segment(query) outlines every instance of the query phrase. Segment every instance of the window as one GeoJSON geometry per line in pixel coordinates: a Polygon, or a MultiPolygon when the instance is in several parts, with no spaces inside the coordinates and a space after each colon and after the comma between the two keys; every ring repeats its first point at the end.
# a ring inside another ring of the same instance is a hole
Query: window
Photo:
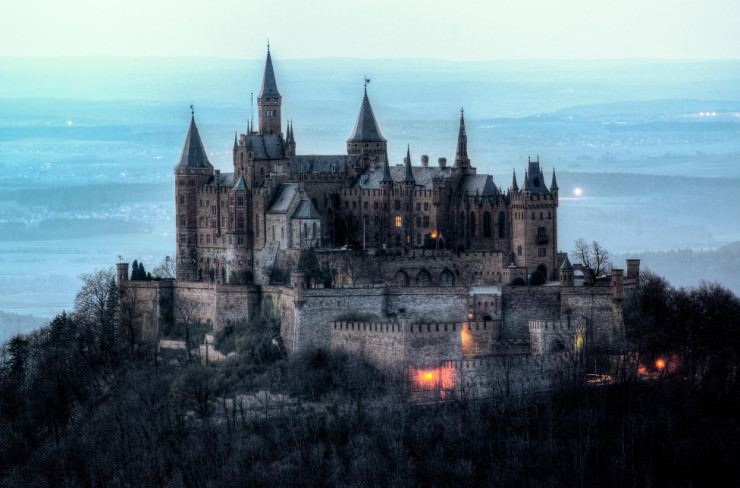
{"type": "Polygon", "coordinates": [[[484,212],[483,217],[483,237],[487,237],[485,238],[491,237],[491,216],[490,212],[484,212]]]}
{"type": "Polygon", "coordinates": [[[400,200],[395,200],[394,205],[394,209],[396,210],[400,210],[401,206],[401,204],[400,200]]]}
{"type": "Polygon", "coordinates": [[[374,209],[378,209],[378,203],[377,201],[373,203],[375,204],[373,205],[374,209]]]}
{"type": "Polygon", "coordinates": [[[428,228],[429,227],[429,223],[430,221],[429,216],[425,215],[423,218],[423,224],[424,228],[428,228]]]}
{"type": "Polygon", "coordinates": [[[395,227],[400,228],[402,225],[402,218],[400,215],[396,215],[398,216],[395,216],[395,227]]]}
{"type": "Polygon", "coordinates": [[[539,227],[537,233],[537,243],[540,244],[544,244],[548,243],[548,239],[547,232],[545,227],[539,227]]]}
{"type": "Polygon", "coordinates": [[[180,196],[179,200],[180,204],[184,204],[185,202],[184,195],[180,195],[180,196]]]}
{"type": "Polygon", "coordinates": [[[502,239],[505,238],[506,233],[505,220],[505,215],[503,211],[499,213],[498,220],[498,237],[502,239]]]}
{"type": "Polygon", "coordinates": [[[240,214],[237,215],[237,229],[239,230],[243,230],[244,228],[244,215],[240,213],[240,214]]]}
{"type": "Polygon", "coordinates": [[[369,203],[370,202],[365,201],[363,207],[364,205],[364,209],[368,209],[369,203]]]}
{"type": "Polygon", "coordinates": [[[469,222],[470,232],[470,237],[475,237],[476,232],[476,219],[475,215],[472,211],[470,214],[469,222]]]}
{"type": "Polygon", "coordinates": [[[424,211],[428,211],[429,205],[426,201],[424,204],[424,211]]]}
{"type": "Polygon", "coordinates": [[[416,211],[420,211],[421,209],[421,204],[422,203],[418,202],[416,204],[416,211]]]}
{"type": "Polygon", "coordinates": [[[244,205],[244,198],[242,196],[238,196],[236,200],[237,204],[237,206],[241,206],[240,207],[244,205]]]}
{"type": "Polygon", "coordinates": [[[353,200],[352,205],[353,210],[356,209],[357,205],[358,204],[354,201],[353,200]]]}
{"type": "Polygon", "coordinates": [[[520,256],[522,255],[522,246],[518,246],[517,249],[517,255],[520,256]]]}
{"type": "Polygon", "coordinates": [[[375,215],[374,218],[374,225],[376,225],[377,226],[379,222],[379,219],[377,215],[375,215]]]}
{"type": "Polygon", "coordinates": [[[535,212],[531,212],[531,220],[535,220],[536,219],[535,212]]]}
{"type": "Polygon", "coordinates": [[[215,216],[217,211],[216,208],[217,208],[215,205],[211,207],[212,215],[215,216]]]}
{"type": "Polygon", "coordinates": [[[538,257],[546,257],[546,248],[538,248],[538,257]]]}
{"type": "Polygon", "coordinates": [[[416,227],[421,227],[422,223],[421,222],[421,217],[416,217],[416,227]]]}

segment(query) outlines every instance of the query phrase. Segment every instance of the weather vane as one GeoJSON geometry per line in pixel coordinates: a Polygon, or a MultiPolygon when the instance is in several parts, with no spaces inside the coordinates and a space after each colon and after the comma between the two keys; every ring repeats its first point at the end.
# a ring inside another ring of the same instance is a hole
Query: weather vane
{"type": "Polygon", "coordinates": [[[191,105],[189,106],[191,110],[191,115],[194,116],[194,108],[193,104],[189,104],[191,105]]]}
{"type": "Polygon", "coordinates": [[[369,84],[371,80],[366,76],[364,76],[364,84],[365,88],[366,88],[368,84],[369,84]]]}

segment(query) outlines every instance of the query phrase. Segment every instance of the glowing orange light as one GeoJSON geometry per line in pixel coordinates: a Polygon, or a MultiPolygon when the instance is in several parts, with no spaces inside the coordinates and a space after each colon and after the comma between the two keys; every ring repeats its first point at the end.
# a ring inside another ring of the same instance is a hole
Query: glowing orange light
{"type": "Polygon", "coordinates": [[[433,374],[430,372],[428,372],[424,374],[424,379],[428,380],[432,380],[433,378],[433,374]]]}
{"type": "Polygon", "coordinates": [[[663,369],[665,366],[665,361],[662,359],[658,359],[655,363],[656,367],[659,369],[663,369]]]}
{"type": "Polygon", "coordinates": [[[433,232],[430,237],[433,239],[436,239],[437,237],[437,233],[435,232],[433,232]]]}
{"type": "Polygon", "coordinates": [[[473,313],[468,313],[468,316],[467,314],[468,319],[472,320],[473,318],[473,313]]]}

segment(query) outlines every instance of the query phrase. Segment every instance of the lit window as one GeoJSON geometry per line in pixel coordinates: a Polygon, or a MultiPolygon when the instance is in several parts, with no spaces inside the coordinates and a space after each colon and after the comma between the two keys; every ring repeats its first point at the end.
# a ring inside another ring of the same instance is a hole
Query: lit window
{"type": "Polygon", "coordinates": [[[396,217],[395,215],[395,226],[400,228],[401,226],[402,228],[402,217],[397,215],[396,217]]]}

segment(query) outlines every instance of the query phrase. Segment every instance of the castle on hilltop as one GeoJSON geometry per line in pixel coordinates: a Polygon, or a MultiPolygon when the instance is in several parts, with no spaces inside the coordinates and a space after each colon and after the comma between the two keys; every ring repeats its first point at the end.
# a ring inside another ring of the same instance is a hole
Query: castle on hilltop
{"type": "Polygon", "coordinates": [[[623,343],[622,304],[625,291],[638,282],[639,260],[628,260],[627,274],[616,268],[601,286],[583,286],[566,255],[557,251],[558,187],[554,169],[548,186],[539,159],[527,161],[520,187],[515,171],[508,188],[499,187],[490,174],[478,174],[469,157],[464,114],[461,109],[454,162],[441,158],[433,165],[425,154],[415,166],[408,146],[403,162],[392,164],[365,87],[354,129],[346,142],[346,155],[299,155],[292,121],[282,130],[281,97],[268,47],[258,106],[258,123],[233,139],[233,172],[223,173],[211,165],[193,115],[175,172],[176,226],[176,280],[144,282],[129,281],[127,263],[118,264],[119,283],[133,304],[131,315],[139,340],[159,340],[184,304],[200,319],[218,330],[237,321],[266,315],[280,321],[281,338],[289,353],[317,346],[356,352],[379,367],[402,373],[420,390],[448,391],[472,380],[481,395],[493,393],[497,368],[511,368],[522,392],[549,388],[554,378],[571,373],[589,344],[614,351],[623,343]]]}

